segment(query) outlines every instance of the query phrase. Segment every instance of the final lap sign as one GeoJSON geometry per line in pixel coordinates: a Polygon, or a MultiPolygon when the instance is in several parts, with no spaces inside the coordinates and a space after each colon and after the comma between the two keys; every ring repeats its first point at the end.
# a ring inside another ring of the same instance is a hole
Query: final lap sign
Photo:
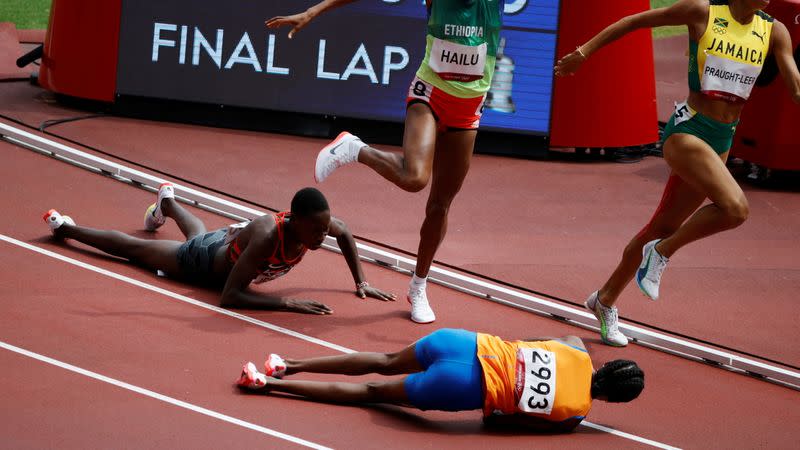
{"type": "MultiPolygon", "coordinates": [[[[274,0],[267,2],[244,0],[215,1],[207,0],[123,0],[117,83],[117,94],[400,122],[404,118],[407,89],[424,55],[426,26],[425,2],[414,0],[362,0],[319,16],[291,39],[287,38],[288,29],[269,30],[263,24],[268,18],[302,11],[316,2],[303,0],[274,0]]],[[[481,128],[539,134],[548,133],[558,9],[558,0],[507,0],[505,7],[502,54],[498,55],[495,77],[481,128]]]]}

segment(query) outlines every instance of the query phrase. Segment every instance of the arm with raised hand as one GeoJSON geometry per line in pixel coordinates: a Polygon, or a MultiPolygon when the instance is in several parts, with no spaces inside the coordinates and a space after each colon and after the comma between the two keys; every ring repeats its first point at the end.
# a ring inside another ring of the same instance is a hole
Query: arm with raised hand
{"type": "Polygon", "coordinates": [[[278,28],[284,26],[291,26],[292,28],[288,34],[288,38],[292,38],[294,34],[302,29],[312,20],[317,16],[331,9],[351,3],[357,0],[324,0],[302,12],[287,16],[275,16],[266,21],[265,24],[268,28],[278,28]]]}
{"type": "Polygon", "coordinates": [[[681,0],[668,7],[654,9],[627,16],[610,25],[583,44],[578,46],[576,50],[562,57],[556,64],[555,71],[556,75],[561,76],[574,74],[585,60],[601,48],[633,31],[644,28],[649,28],[672,25],[688,25],[697,19],[703,12],[707,4],[697,0],[681,0]]]}

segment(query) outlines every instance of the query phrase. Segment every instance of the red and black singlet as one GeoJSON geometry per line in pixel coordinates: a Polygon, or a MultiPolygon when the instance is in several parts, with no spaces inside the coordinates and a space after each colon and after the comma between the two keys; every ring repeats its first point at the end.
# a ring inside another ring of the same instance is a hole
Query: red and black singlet
{"type": "MultiPolygon", "coordinates": [[[[307,250],[307,247],[303,246],[301,251],[294,259],[290,260],[286,258],[284,246],[284,226],[287,219],[291,217],[290,212],[281,212],[274,215],[278,240],[275,249],[271,255],[263,259],[259,265],[258,273],[253,283],[261,283],[273,280],[282,276],[289,272],[296,264],[300,262],[307,250]]],[[[242,252],[239,242],[238,235],[230,244],[227,253],[228,260],[235,264],[242,252]]]]}

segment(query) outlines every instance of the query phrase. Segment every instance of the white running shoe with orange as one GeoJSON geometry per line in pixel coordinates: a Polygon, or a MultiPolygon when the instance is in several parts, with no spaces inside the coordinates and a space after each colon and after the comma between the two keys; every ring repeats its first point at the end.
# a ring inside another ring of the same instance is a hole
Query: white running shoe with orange
{"type": "Polygon", "coordinates": [[[338,168],[344,165],[357,161],[359,152],[366,144],[359,138],[344,130],[337,138],[323,148],[319,153],[316,160],[315,171],[315,179],[319,184],[338,168]]]}
{"type": "Polygon", "coordinates": [[[251,362],[247,362],[243,367],[240,377],[236,383],[237,386],[244,389],[255,390],[260,390],[265,388],[267,383],[266,375],[263,374],[258,371],[255,364],[251,362]]]}
{"type": "Polygon", "coordinates": [[[169,198],[174,198],[174,186],[170,183],[164,183],[159,186],[157,198],[157,202],[149,206],[146,210],[144,218],[144,229],[148,231],[154,231],[166,222],[166,218],[161,209],[161,204],[164,199],[169,198]]]}
{"type": "Polygon", "coordinates": [[[54,209],[50,209],[43,215],[43,219],[47,224],[53,233],[54,235],[57,229],[66,223],[66,224],[74,226],[76,224],[70,216],[62,215],[54,209]]]}
{"type": "Polygon", "coordinates": [[[279,378],[284,378],[286,371],[286,364],[283,358],[276,354],[270,354],[265,362],[265,375],[270,377],[279,378]]]}

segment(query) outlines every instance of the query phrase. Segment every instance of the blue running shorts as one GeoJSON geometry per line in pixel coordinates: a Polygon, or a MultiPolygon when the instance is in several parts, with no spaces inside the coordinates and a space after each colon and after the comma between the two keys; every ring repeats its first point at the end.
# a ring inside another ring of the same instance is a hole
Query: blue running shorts
{"type": "Polygon", "coordinates": [[[409,375],[405,380],[405,391],[412,405],[422,410],[432,410],[455,411],[483,409],[483,372],[477,356],[477,333],[459,329],[441,329],[415,342],[415,356],[424,371],[409,375]]]}

